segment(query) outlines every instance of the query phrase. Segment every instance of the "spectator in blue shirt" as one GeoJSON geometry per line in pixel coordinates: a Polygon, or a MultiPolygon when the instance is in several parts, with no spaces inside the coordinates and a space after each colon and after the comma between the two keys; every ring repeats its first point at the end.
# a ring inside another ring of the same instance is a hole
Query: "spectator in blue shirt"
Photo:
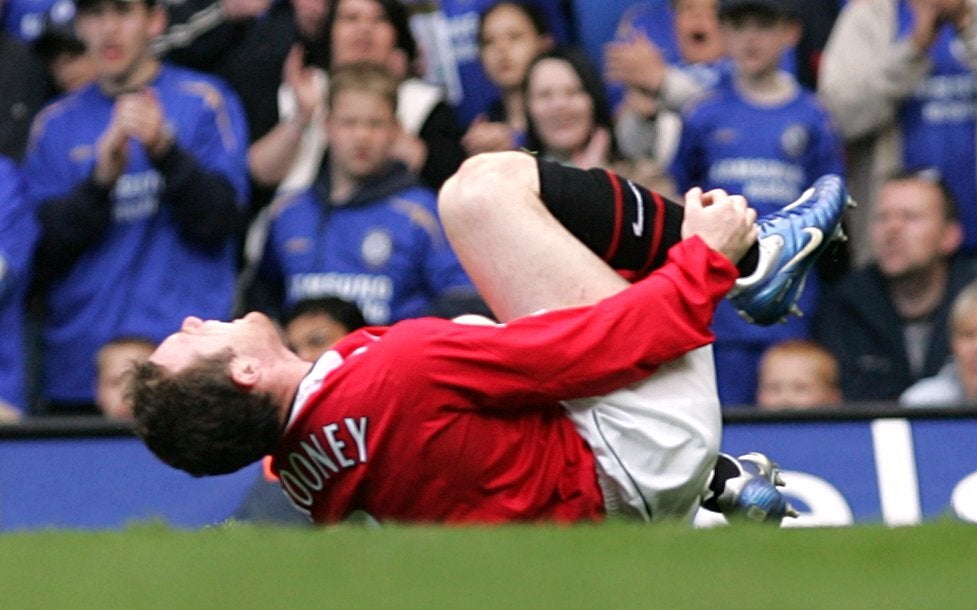
{"type": "MultiPolygon", "coordinates": [[[[808,185],[824,174],[842,174],[841,146],[826,113],[811,92],[804,89],[792,74],[780,68],[783,52],[795,45],[802,31],[796,6],[791,0],[720,0],[719,13],[726,49],[734,65],[732,77],[684,111],[682,133],[671,172],[681,193],[696,185],[706,189],[718,188],[743,194],[760,214],[771,213],[800,197],[808,185]]],[[[762,328],[740,319],[729,303],[722,303],[717,310],[712,328],[716,335],[715,350],[720,397],[724,405],[752,404],[756,394],[757,365],[762,352],[771,344],[790,338],[810,337],[809,318],[793,318],[787,323],[762,328]]],[[[808,279],[800,309],[812,313],[820,287],[813,274],[808,279]]]]}
{"type": "Polygon", "coordinates": [[[95,352],[117,335],[139,335],[157,342],[173,330],[188,313],[204,311],[218,320],[230,316],[236,269],[236,241],[240,212],[247,204],[246,129],[239,101],[219,79],[161,63],[150,51],[150,41],[165,28],[165,12],[151,0],[79,0],[75,27],[96,67],[97,81],[49,105],[34,122],[32,139],[24,165],[30,202],[41,224],[34,268],[44,302],[42,329],[43,369],[41,391],[49,413],[99,413],[94,405],[95,352]]]}

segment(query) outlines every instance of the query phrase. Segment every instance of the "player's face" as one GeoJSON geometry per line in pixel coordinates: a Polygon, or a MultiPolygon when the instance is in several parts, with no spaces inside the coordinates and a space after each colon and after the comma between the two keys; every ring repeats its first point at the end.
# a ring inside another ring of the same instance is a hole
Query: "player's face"
{"type": "Polygon", "coordinates": [[[373,0],[341,0],[335,5],[336,15],[332,33],[332,66],[337,66],[363,61],[385,65],[396,46],[396,31],[388,19],[381,5],[373,0]]]}
{"type": "Polygon", "coordinates": [[[738,74],[747,78],[757,78],[778,71],[782,54],[799,40],[799,29],[798,24],[781,19],[759,15],[748,15],[739,17],[734,15],[731,19],[723,20],[721,27],[726,51],[736,65],[738,74]]]}
{"type": "Polygon", "coordinates": [[[158,7],[152,8],[141,2],[118,2],[111,0],[104,0],[79,10],[75,23],[76,31],[79,37],[85,44],[99,81],[110,83],[117,87],[139,80],[144,76],[143,72],[156,67],[149,47],[151,40],[163,32],[166,23],[164,10],[158,7]]]}
{"type": "Polygon", "coordinates": [[[329,145],[329,161],[333,169],[354,180],[359,180],[373,174],[387,162],[399,132],[398,124],[390,103],[379,95],[365,91],[346,90],[335,96],[326,119],[329,145]]]}
{"type": "Polygon", "coordinates": [[[954,251],[958,243],[959,225],[946,219],[939,189],[933,184],[923,180],[906,180],[888,183],[882,187],[871,213],[870,224],[870,236],[875,259],[884,275],[893,278],[907,277],[920,272],[928,272],[954,251]]]}
{"type": "Polygon", "coordinates": [[[314,362],[340,339],[348,333],[346,327],[325,313],[314,313],[297,317],[289,323],[285,330],[286,341],[290,349],[302,359],[308,362],[314,362]]]}
{"type": "Polygon", "coordinates": [[[512,5],[504,4],[488,14],[482,26],[480,45],[481,60],[486,73],[492,82],[504,90],[520,88],[531,59],[549,45],[549,38],[538,33],[529,17],[522,11],[512,5]]]}
{"type": "Polygon", "coordinates": [[[690,63],[699,63],[717,61],[725,51],[719,25],[717,9],[717,0],[679,0],[674,6],[674,27],[679,51],[683,59],[690,63]]]}
{"type": "Polygon", "coordinates": [[[960,319],[956,320],[951,335],[951,347],[968,402],[977,402],[977,310],[972,309],[960,319]]]}
{"type": "Polygon", "coordinates": [[[282,344],[278,327],[264,314],[253,312],[242,318],[229,322],[210,320],[205,321],[193,316],[185,318],[180,330],[164,340],[149,358],[150,361],[176,374],[204,357],[214,356],[230,349],[236,354],[256,354],[282,344]]]}
{"type": "Polygon", "coordinates": [[[799,354],[780,354],[777,358],[764,362],[760,370],[757,398],[757,405],[763,409],[801,409],[834,404],[838,402],[839,396],[836,390],[822,380],[809,359],[799,354]]]}
{"type": "Polygon", "coordinates": [[[586,146],[594,129],[593,117],[594,109],[593,101],[585,89],[582,82],[571,65],[561,59],[549,58],[536,63],[528,76],[527,99],[527,109],[536,127],[539,137],[547,151],[558,156],[568,157],[586,146]]]}

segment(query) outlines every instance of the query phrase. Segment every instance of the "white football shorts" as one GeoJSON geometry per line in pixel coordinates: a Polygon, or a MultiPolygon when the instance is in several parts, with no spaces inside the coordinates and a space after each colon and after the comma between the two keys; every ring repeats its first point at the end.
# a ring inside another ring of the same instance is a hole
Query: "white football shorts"
{"type": "Polygon", "coordinates": [[[564,405],[577,430],[593,449],[598,467],[598,477],[604,496],[608,514],[650,521],[692,518],[716,460],[721,438],[721,410],[718,397],[712,348],[711,344],[692,351],[682,357],[662,366],[649,378],[603,396],[565,401],[564,405]]]}

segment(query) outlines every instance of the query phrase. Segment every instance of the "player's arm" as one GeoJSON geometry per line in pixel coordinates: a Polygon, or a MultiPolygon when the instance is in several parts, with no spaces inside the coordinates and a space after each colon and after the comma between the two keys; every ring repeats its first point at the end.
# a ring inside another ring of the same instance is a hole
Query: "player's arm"
{"type": "Polygon", "coordinates": [[[393,327],[383,341],[400,353],[399,357],[439,390],[459,395],[459,403],[498,408],[522,407],[545,402],[602,394],[648,376],[659,366],[713,340],[709,327],[715,307],[737,277],[736,269],[726,257],[695,236],[674,247],[665,266],[637,284],[592,306],[558,310],[519,318],[499,326],[473,326],[447,322],[435,330],[421,332],[410,323],[393,327]]]}

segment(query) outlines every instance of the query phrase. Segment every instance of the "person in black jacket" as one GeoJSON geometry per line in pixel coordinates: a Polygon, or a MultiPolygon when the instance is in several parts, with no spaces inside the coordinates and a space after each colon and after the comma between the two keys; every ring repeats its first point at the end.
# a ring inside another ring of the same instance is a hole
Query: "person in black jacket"
{"type": "Polygon", "coordinates": [[[871,211],[869,232],[873,263],[851,272],[826,292],[818,308],[814,326],[815,337],[837,357],[841,366],[841,385],[847,401],[884,401],[897,399],[901,392],[921,378],[935,375],[948,357],[947,317],[951,302],[959,291],[977,275],[977,263],[958,254],[963,235],[954,198],[937,172],[932,169],[903,171],[886,180],[871,211]]]}

